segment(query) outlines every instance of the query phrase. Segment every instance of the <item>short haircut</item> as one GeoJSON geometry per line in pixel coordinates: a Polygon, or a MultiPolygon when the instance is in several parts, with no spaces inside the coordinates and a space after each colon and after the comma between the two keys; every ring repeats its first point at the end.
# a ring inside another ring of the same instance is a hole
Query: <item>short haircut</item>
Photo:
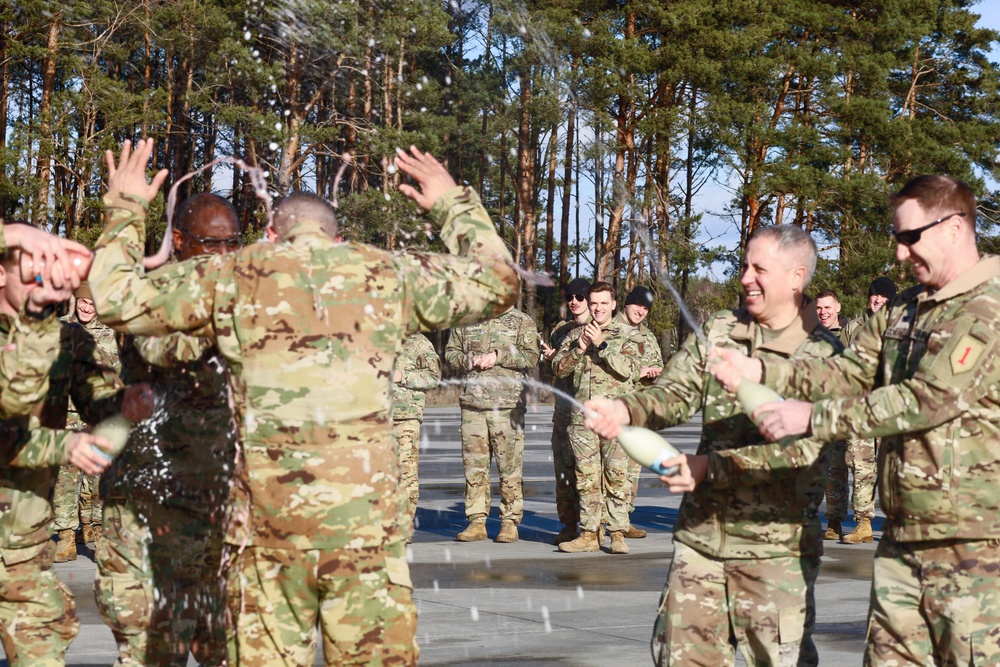
{"type": "Polygon", "coordinates": [[[320,196],[309,192],[301,191],[294,191],[281,198],[274,204],[272,225],[278,236],[283,237],[299,220],[311,220],[319,223],[331,239],[336,238],[338,231],[336,212],[332,205],[320,196]]]}
{"type": "Polygon", "coordinates": [[[192,226],[202,219],[220,213],[224,216],[229,218],[235,223],[237,231],[240,231],[240,223],[239,216],[234,206],[226,199],[212,193],[205,192],[192,195],[183,201],[178,210],[174,226],[179,229],[190,231],[192,226]]]}
{"type": "Polygon", "coordinates": [[[607,292],[612,295],[612,300],[616,301],[616,294],[612,285],[604,281],[597,281],[591,285],[588,291],[588,297],[596,293],[607,292]]]}
{"type": "Polygon", "coordinates": [[[815,272],[817,259],[817,247],[810,234],[794,224],[783,224],[757,228],[750,236],[748,244],[758,238],[768,238],[777,242],[779,251],[788,256],[795,256],[806,270],[805,280],[803,287],[807,286],[811,281],[815,272]]]}
{"type": "Polygon", "coordinates": [[[916,200],[923,210],[928,212],[939,213],[945,215],[963,213],[974,231],[976,219],[976,198],[970,187],[962,181],[939,175],[920,175],[907,182],[900,191],[889,196],[889,203],[895,209],[908,200],[916,200]]]}
{"type": "Polygon", "coordinates": [[[830,289],[824,289],[818,293],[816,299],[831,297],[839,303],[839,298],[837,294],[834,290],[830,289]]]}

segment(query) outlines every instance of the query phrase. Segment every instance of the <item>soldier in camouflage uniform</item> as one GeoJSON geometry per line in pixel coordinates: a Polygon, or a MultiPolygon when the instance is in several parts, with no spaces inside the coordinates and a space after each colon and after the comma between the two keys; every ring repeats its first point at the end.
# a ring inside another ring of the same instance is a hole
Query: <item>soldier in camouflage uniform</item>
{"type": "MultiPolygon", "coordinates": [[[[563,527],[553,540],[555,545],[574,540],[579,536],[578,525],[580,514],[579,496],[576,486],[576,464],[568,433],[573,411],[572,403],[556,393],[554,410],[551,443],[556,484],[556,501],[557,515],[563,527]]],[[[583,278],[576,278],[568,283],[564,291],[569,319],[560,321],[552,330],[548,345],[543,341],[541,345],[543,362],[551,368],[551,363],[563,342],[592,320],[586,299],[591,283],[583,278]]],[[[572,397],[574,390],[572,376],[554,379],[554,388],[572,397]]]]}
{"type": "Polygon", "coordinates": [[[440,361],[434,348],[425,335],[417,333],[407,337],[400,354],[397,358],[392,396],[393,410],[393,428],[400,468],[400,484],[407,497],[408,514],[411,522],[408,541],[412,541],[412,530],[419,497],[418,465],[419,461],[420,432],[425,402],[425,390],[436,387],[441,381],[440,361]]]}
{"type": "Polygon", "coordinates": [[[712,665],[734,664],[736,643],[748,665],[817,665],[818,657],[812,638],[815,625],[814,587],[822,552],[822,531],[818,512],[825,491],[826,459],[822,442],[804,438],[784,445],[768,443],[732,395],[710,374],[710,348],[738,350],[763,359],[829,357],[842,349],[838,340],[818,322],[815,304],[803,295],[815,269],[816,247],[809,235],[793,224],[759,228],[748,242],[741,277],[747,303],[743,310],[718,312],[702,327],[709,349],[693,334],[653,385],[614,401],[586,404],[607,417],[588,422],[605,435],[617,434],[617,424],[630,423],[656,429],[686,422],[702,409],[704,425],[697,455],[669,459],[663,465],[681,464],[681,475],[664,479],[673,491],[688,491],[682,499],[674,536],[674,554],[653,637],[654,662],[658,665],[689,664],[712,665]]]}
{"type": "MultiPolygon", "coordinates": [[[[592,321],[568,336],[553,359],[554,374],[560,378],[572,377],[575,397],[579,400],[617,396],[630,390],[639,376],[641,336],[633,326],[614,320],[613,313],[616,304],[613,287],[605,282],[596,282],[588,290],[588,301],[592,321]]],[[[628,527],[629,490],[627,476],[628,458],[616,440],[599,438],[584,427],[582,412],[575,408],[568,431],[576,463],[577,487],[580,499],[580,535],[576,539],[559,544],[560,551],[572,553],[598,551],[602,543],[597,534],[606,518],[612,538],[611,553],[626,554],[629,550],[624,541],[624,532],[628,527]]]]}
{"type": "MultiPolygon", "coordinates": [[[[116,665],[187,665],[189,650],[200,664],[220,665],[227,659],[225,577],[222,568],[226,506],[235,458],[235,426],[228,393],[226,362],[207,339],[176,333],[161,337],[127,336],[123,351],[123,379],[150,382],[163,404],[156,419],[132,432],[128,446],[102,478],[102,495],[107,498],[104,514],[106,537],[95,551],[98,568],[95,591],[99,612],[114,634],[120,652],[116,665]]],[[[203,192],[186,199],[178,208],[173,241],[175,260],[182,261],[205,254],[224,254],[241,246],[239,218],[228,200],[203,192]]]]}
{"type": "MultiPolygon", "coordinates": [[[[108,444],[95,436],[65,430],[70,397],[86,421],[92,424],[118,411],[124,394],[120,380],[94,339],[79,325],[59,322],[59,342],[48,372],[48,390],[29,415],[0,420],[0,556],[0,639],[12,667],[63,665],[64,653],[79,628],[72,596],[53,570],[55,544],[51,541],[53,513],[51,502],[59,465],[69,463],[92,475],[106,468],[107,460],[90,447],[108,444]]],[[[31,320],[36,317],[53,321],[54,300],[36,301],[45,289],[21,281],[16,251],[7,253],[0,264],[0,332],[6,339],[18,329],[35,327],[31,320]],[[43,303],[47,305],[40,313],[36,308],[43,303]]]]}
{"type": "Polygon", "coordinates": [[[276,243],[251,245],[232,255],[197,258],[145,274],[141,263],[145,210],[167,174],[162,170],[148,183],[144,171],[153,147],[150,140],[139,142],[134,153],[126,142],[117,165],[110,154],[106,222],[90,277],[100,317],[112,326],[151,335],[186,329],[214,340],[229,364],[240,433],[226,539],[236,549],[227,586],[233,620],[231,662],[240,665],[313,664],[317,626],[321,625],[325,661],[329,665],[414,665],[416,615],[405,552],[406,512],[400,501],[390,402],[393,368],[405,337],[413,332],[470,324],[505,311],[517,298],[520,283],[506,248],[473,190],[458,186],[439,162],[415,149],[396,156],[395,165],[417,185],[401,184],[400,191],[428,211],[451,255],[416,251],[394,253],[359,244],[338,242],[334,209],[320,198],[299,192],[278,202],[266,235],[276,243]]]}
{"type": "MultiPolygon", "coordinates": [[[[54,526],[58,539],[55,558],[56,564],[77,559],[77,529],[83,526],[79,539],[81,543],[96,542],[101,536],[101,507],[97,476],[81,475],[78,468],[61,465],[54,495],[54,526]]],[[[81,325],[94,339],[110,361],[117,374],[122,371],[115,331],[101,324],[97,318],[89,286],[85,281],[75,292],[74,312],[64,320],[81,325]]],[[[70,430],[80,430],[86,426],[71,401],[67,426],[70,430]]]]}
{"type": "Polygon", "coordinates": [[[529,370],[537,365],[539,357],[539,338],[533,321],[525,314],[512,308],[494,319],[452,331],[445,352],[446,364],[466,379],[460,398],[463,465],[465,474],[465,510],[468,526],[456,536],[458,541],[467,542],[487,539],[486,522],[491,506],[489,472],[492,458],[496,459],[501,491],[500,514],[502,524],[495,541],[503,543],[515,542],[518,538],[517,527],[523,516],[522,476],[526,390],[521,381],[529,370]]]}
{"type": "MultiPolygon", "coordinates": [[[[654,303],[654,293],[648,288],[637,285],[626,297],[623,309],[616,317],[636,328],[642,337],[640,348],[641,367],[639,374],[639,382],[644,385],[652,385],[663,369],[662,354],[659,343],[645,321],[654,303]]],[[[629,518],[634,511],[640,475],[642,466],[636,461],[628,459],[629,518]]],[[[633,526],[630,518],[629,525],[623,536],[630,539],[638,539],[646,537],[646,531],[633,526]]]]}
{"type": "Polygon", "coordinates": [[[790,400],[762,407],[762,430],[775,440],[810,429],[815,438],[830,439],[852,435],[880,438],[878,469],[880,501],[887,518],[875,558],[865,664],[870,665],[992,665],[1000,662],[1000,498],[995,489],[1000,456],[1000,408],[995,387],[1000,378],[1000,258],[980,255],[976,245],[976,201],[969,186],[943,176],[919,176],[891,197],[897,260],[911,262],[919,286],[905,290],[870,319],[843,356],[828,361],[790,364],[732,358],[719,375],[734,367],[753,379],[761,374],[770,387],[815,403],[790,400]]]}

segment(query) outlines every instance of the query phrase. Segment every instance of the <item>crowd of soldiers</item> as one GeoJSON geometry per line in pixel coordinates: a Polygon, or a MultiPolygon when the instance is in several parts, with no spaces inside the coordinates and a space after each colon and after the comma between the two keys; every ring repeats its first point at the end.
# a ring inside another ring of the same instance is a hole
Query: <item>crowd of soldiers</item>
{"type": "Polygon", "coordinates": [[[542,342],[530,318],[515,309],[520,276],[475,191],[457,184],[438,161],[414,148],[395,157],[396,166],[412,181],[399,189],[428,213],[449,253],[390,252],[339,239],[335,208],[315,195],[294,192],[275,203],[265,243],[242,247],[237,216],[225,199],[199,194],[182,204],[173,231],[174,261],[152,272],[143,267],[147,210],[167,173],[145,174],[153,143],[145,140],[109,155],[105,226],[94,253],[24,225],[5,225],[0,242],[0,455],[0,636],[10,665],[59,665],[79,627],[71,594],[54,573],[52,562],[76,557],[76,530],[95,544],[97,604],[119,647],[118,665],[181,665],[192,655],[202,664],[313,664],[318,636],[328,665],[416,664],[416,616],[406,556],[418,500],[417,470],[424,392],[441,381],[440,359],[420,331],[454,328],[443,361],[460,376],[466,527],[456,537],[461,542],[484,540],[491,506],[489,468],[495,458],[500,476],[500,543],[515,542],[523,512],[522,470],[526,377],[540,361],[557,381],[552,443],[561,552],[598,552],[609,535],[611,554],[628,554],[626,539],[646,536],[631,523],[639,471],[615,440],[623,424],[662,428],[704,415],[698,452],[660,462],[679,471],[659,479],[683,496],[674,535],[673,558],[652,635],[656,665],[733,665],[737,648],[749,664],[816,665],[814,589],[824,538],[871,542],[873,456],[886,519],[875,559],[866,665],[1000,663],[1000,612],[996,602],[1000,517],[993,485],[1000,417],[994,347],[1000,342],[1000,260],[978,254],[974,199],[967,185],[945,177],[919,176],[891,198],[898,261],[911,263],[918,285],[900,292],[885,276],[872,281],[866,313],[853,322],[841,322],[836,294],[806,295],[818,254],[809,234],[792,225],[759,228],[749,240],[740,274],[746,307],[714,314],[664,366],[656,339],[645,325],[654,294],[643,286],[629,292],[620,313],[611,284],[575,279],[564,288],[568,317],[542,342]],[[119,412],[133,425],[125,451],[111,461],[110,441],[81,429],[119,412]],[[744,382],[763,382],[786,397],[747,414],[731,394],[744,382]],[[856,530],[845,535],[847,467],[853,469],[856,530]],[[75,292],[73,316],[59,321],[55,309],[75,292]],[[825,531],[818,511],[825,498],[829,512],[825,531]],[[97,488],[78,475],[102,475],[97,488]]]}

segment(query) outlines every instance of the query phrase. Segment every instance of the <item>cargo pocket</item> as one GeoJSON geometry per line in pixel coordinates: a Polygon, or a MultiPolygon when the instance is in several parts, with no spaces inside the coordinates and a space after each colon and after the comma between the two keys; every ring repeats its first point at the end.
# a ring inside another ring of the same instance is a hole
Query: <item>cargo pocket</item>
{"type": "Polygon", "coordinates": [[[783,645],[801,641],[804,635],[804,629],[806,617],[806,613],[804,609],[800,607],[779,610],[778,619],[779,643],[783,645]]]}

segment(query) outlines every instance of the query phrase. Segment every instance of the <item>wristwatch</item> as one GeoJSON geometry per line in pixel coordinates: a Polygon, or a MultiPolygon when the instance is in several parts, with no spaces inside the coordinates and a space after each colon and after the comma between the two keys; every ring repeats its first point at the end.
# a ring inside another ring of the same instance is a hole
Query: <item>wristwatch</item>
{"type": "Polygon", "coordinates": [[[603,351],[608,347],[608,343],[606,341],[602,341],[602,342],[597,348],[598,351],[603,351]]]}

